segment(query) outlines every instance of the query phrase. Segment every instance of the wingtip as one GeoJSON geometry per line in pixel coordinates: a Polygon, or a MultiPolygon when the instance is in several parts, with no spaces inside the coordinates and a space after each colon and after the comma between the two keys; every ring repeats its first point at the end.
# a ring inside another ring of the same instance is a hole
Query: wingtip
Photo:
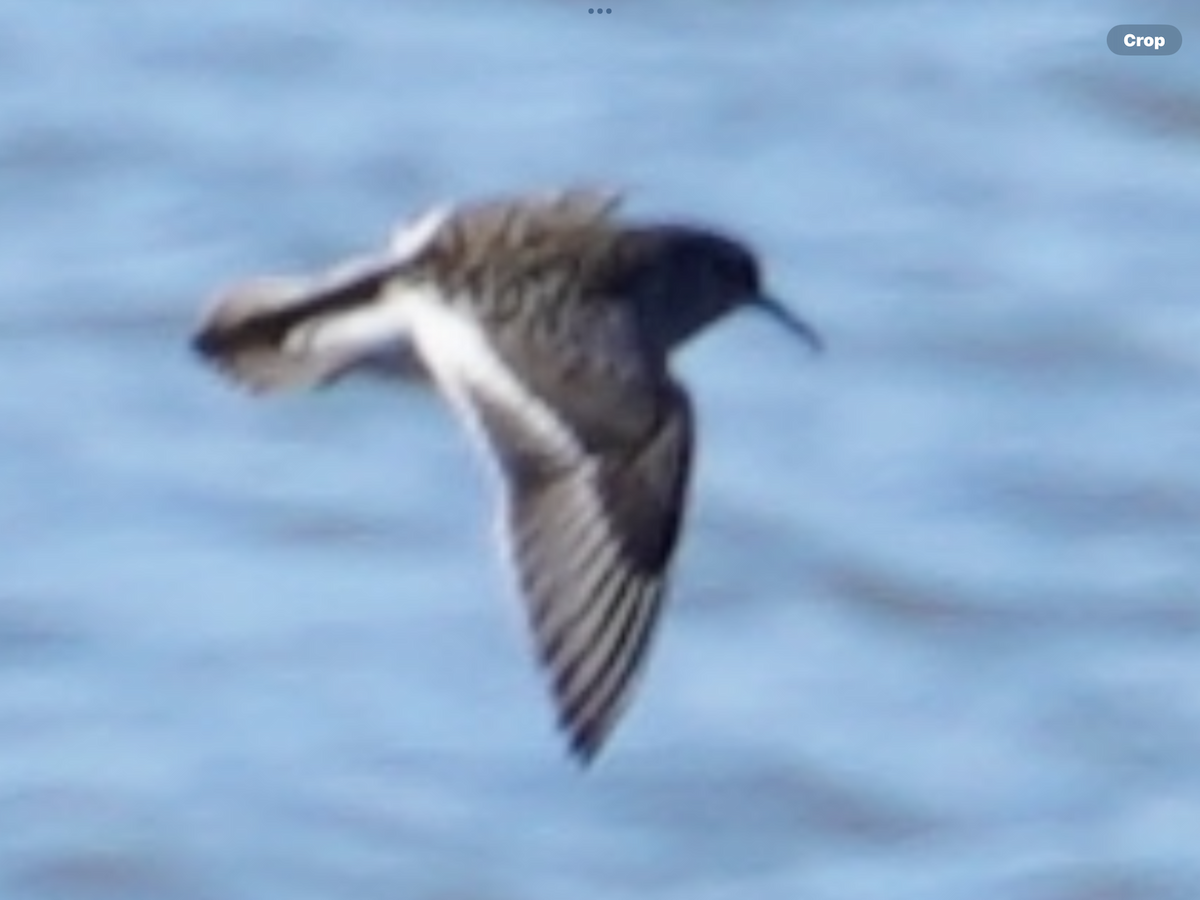
{"type": "Polygon", "coordinates": [[[584,771],[591,770],[598,759],[605,742],[606,733],[597,733],[593,730],[586,727],[572,729],[570,725],[563,725],[563,729],[565,733],[567,742],[567,753],[578,768],[584,771]]]}
{"type": "Polygon", "coordinates": [[[214,353],[214,336],[208,328],[200,328],[192,333],[188,341],[188,348],[192,355],[204,360],[211,358],[214,353]]]}
{"type": "Polygon", "coordinates": [[[622,693],[615,705],[607,707],[592,715],[584,715],[570,709],[560,707],[558,718],[558,727],[566,743],[566,752],[581,769],[587,770],[593,768],[603,753],[619,723],[629,698],[627,693],[622,693]]]}
{"type": "Polygon", "coordinates": [[[188,349],[192,355],[207,363],[215,363],[229,349],[230,339],[228,330],[214,326],[211,321],[206,321],[195,329],[188,340],[188,349]]]}
{"type": "Polygon", "coordinates": [[[325,384],[341,370],[340,360],[324,355],[297,350],[288,345],[294,329],[316,313],[312,308],[313,280],[289,276],[264,276],[237,283],[218,292],[210,303],[207,312],[189,340],[189,348],[194,356],[252,395],[315,387],[325,384]]]}

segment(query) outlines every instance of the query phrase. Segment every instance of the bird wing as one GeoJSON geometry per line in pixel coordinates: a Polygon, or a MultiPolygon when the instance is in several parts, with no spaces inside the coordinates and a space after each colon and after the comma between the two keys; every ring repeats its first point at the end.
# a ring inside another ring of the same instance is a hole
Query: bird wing
{"type": "Polygon", "coordinates": [[[351,370],[366,367],[385,372],[423,376],[423,366],[409,353],[405,296],[412,292],[423,267],[438,268],[431,259],[451,258],[454,268],[477,269],[479,256],[520,248],[519,258],[524,258],[530,244],[602,227],[621,201],[618,194],[595,189],[575,188],[530,198],[499,200],[463,208],[437,207],[399,227],[387,249],[312,276],[258,278],[233,285],[217,295],[192,341],[194,351],[243,386],[255,392],[314,387],[331,381],[351,370]]]}
{"type": "Polygon", "coordinates": [[[448,390],[484,434],[502,472],[506,495],[507,541],[541,663],[548,676],[560,724],[578,758],[589,761],[599,749],[623,709],[646,654],[663,599],[669,564],[678,538],[692,457],[693,417],[688,395],[660,367],[627,352],[618,366],[612,354],[629,350],[621,317],[593,330],[585,346],[538,340],[537,328],[501,329],[490,337],[502,369],[488,377],[458,379],[448,390]]]}
{"type": "MultiPolygon", "coordinates": [[[[257,278],[236,284],[219,294],[192,340],[193,351],[253,392],[310,387],[326,383],[351,368],[389,356],[403,370],[403,321],[397,322],[394,307],[381,302],[390,280],[404,262],[394,251],[352,261],[319,275],[257,278]]],[[[410,367],[416,372],[415,360],[410,367]]]]}

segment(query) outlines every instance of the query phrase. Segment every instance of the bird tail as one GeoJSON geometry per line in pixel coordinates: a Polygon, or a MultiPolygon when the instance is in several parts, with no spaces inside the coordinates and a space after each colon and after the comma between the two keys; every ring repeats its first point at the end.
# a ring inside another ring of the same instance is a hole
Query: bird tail
{"type": "Polygon", "coordinates": [[[386,288],[395,266],[386,259],[358,263],[318,278],[270,277],[237,284],[219,295],[192,340],[192,348],[198,355],[253,393],[310,388],[328,383],[352,367],[390,357],[397,365],[405,355],[403,322],[392,312],[386,297],[386,288]]]}

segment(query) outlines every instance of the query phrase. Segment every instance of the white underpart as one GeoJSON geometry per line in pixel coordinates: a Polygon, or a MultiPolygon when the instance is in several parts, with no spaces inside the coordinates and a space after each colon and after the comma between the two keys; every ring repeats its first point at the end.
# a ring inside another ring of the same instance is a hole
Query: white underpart
{"type": "Polygon", "coordinates": [[[457,412],[477,430],[483,429],[471,395],[480,395],[515,414],[549,451],[570,459],[580,459],[584,452],[575,437],[551,408],[529,391],[494,350],[479,324],[468,312],[452,307],[433,291],[409,289],[403,302],[410,338],[433,375],[435,381],[457,412]]]}
{"type": "Polygon", "coordinates": [[[529,391],[495,352],[479,324],[469,313],[451,306],[440,292],[429,286],[394,283],[376,300],[350,311],[331,314],[296,328],[285,340],[284,351],[347,360],[367,358],[383,350],[405,344],[414,347],[433,376],[435,383],[460,415],[476,430],[483,428],[471,395],[480,395],[515,414],[552,454],[561,454],[564,459],[582,459],[583,448],[551,408],[529,391]]]}
{"type": "MultiPolygon", "coordinates": [[[[361,354],[366,356],[407,340],[411,329],[406,297],[414,292],[411,287],[387,290],[379,301],[350,312],[337,313],[295,329],[284,341],[284,350],[296,353],[315,353],[343,359],[361,354]]],[[[341,282],[348,282],[400,264],[416,255],[431,241],[447,220],[451,210],[445,206],[432,209],[417,219],[397,228],[385,252],[348,261],[317,278],[313,291],[330,288],[341,282]]],[[[310,292],[296,292],[303,297],[310,292]]]]}
{"type": "Polygon", "coordinates": [[[310,354],[343,360],[350,360],[360,357],[365,358],[389,348],[402,345],[409,340],[411,331],[404,298],[395,290],[387,290],[379,299],[347,312],[339,312],[316,319],[292,330],[284,342],[285,352],[310,354]]]}
{"type": "MultiPolygon", "coordinates": [[[[293,353],[312,353],[332,358],[343,359],[369,355],[409,341],[411,329],[407,298],[416,290],[410,287],[389,289],[379,300],[352,311],[333,314],[298,327],[284,341],[284,350],[293,353]]],[[[314,292],[331,288],[401,264],[419,253],[435,236],[449,217],[451,208],[440,206],[397,228],[384,252],[351,260],[313,279],[306,290],[300,280],[280,280],[280,285],[289,287],[293,297],[302,300],[314,292]]],[[[287,306],[292,298],[286,298],[272,305],[287,306]]]]}
{"type": "MultiPolygon", "coordinates": [[[[575,465],[573,479],[577,511],[566,524],[587,551],[595,553],[601,567],[611,565],[615,559],[614,538],[594,487],[590,483],[593,464],[578,440],[552,408],[532,394],[494,350],[477,321],[467,312],[451,307],[433,291],[409,290],[398,306],[403,306],[409,328],[409,336],[443,395],[466,424],[489,459],[494,457],[474,397],[481,396],[519,418],[545,451],[575,465]],[[588,540],[589,526],[596,530],[588,540]]],[[[575,565],[569,560],[542,561],[541,565],[575,565]]],[[[501,539],[513,565],[511,540],[501,539]]],[[[504,533],[503,516],[498,529],[504,533]]],[[[571,554],[581,554],[579,546],[571,554]]]]}

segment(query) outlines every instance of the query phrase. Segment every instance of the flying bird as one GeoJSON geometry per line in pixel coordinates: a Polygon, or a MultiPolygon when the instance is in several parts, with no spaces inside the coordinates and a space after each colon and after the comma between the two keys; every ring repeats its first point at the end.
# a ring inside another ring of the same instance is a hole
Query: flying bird
{"type": "Polygon", "coordinates": [[[433,209],[401,226],[387,248],[314,276],[249,279],[219,293],[191,342],[195,353],[252,393],[320,387],[356,371],[390,372],[437,388],[475,437],[500,477],[508,556],[560,722],[574,756],[586,763],[599,751],[626,705],[655,631],[684,514],[695,436],[692,403],[669,367],[673,352],[710,324],[740,307],[763,310],[808,345],[820,349],[817,332],[763,290],[758,259],[744,243],[708,228],[689,224],[631,221],[619,215],[620,196],[585,188],[549,194],[511,197],[433,209]]]}

